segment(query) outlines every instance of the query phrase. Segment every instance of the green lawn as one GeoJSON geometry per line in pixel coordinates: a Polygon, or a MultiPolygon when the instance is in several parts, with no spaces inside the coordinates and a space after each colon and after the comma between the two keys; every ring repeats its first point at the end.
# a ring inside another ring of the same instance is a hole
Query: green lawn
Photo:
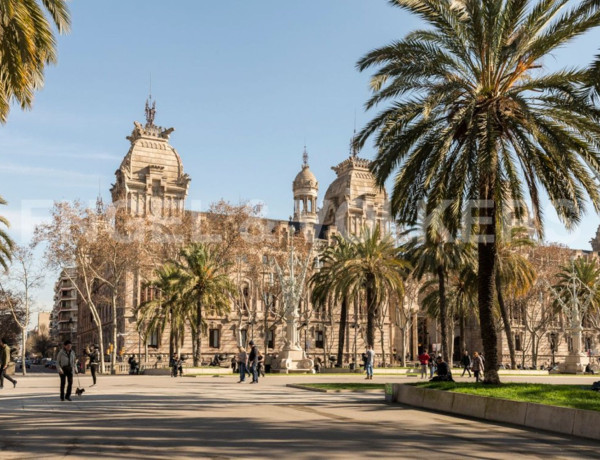
{"type": "Polygon", "coordinates": [[[355,383],[309,383],[301,385],[305,387],[313,388],[331,391],[352,391],[375,390],[384,390],[385,384],[356,383],[355,383]]]}
{"type": "Polygon", "coordinates": [[[535,384],[517,383],[507,383],[500,385],[486,385],[474,383],[428,382],[414,384],[420,387],[457,392],[504,399],[567,407],[580,409],[600,411],[600,393],[589,390],[590,386],[574,385],[535,384]]]}

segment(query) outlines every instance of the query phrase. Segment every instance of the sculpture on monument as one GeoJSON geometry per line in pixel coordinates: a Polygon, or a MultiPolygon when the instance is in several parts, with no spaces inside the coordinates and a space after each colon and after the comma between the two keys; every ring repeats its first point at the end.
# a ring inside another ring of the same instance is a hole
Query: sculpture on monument
{"type": "Polygon", "coordinates": [[[300,345],[300,341],[298,328],[299,324],[299,303],[303,295],[308,267],[311,260],[312,249],[303,262],[295,255],[293,238],[294,234],[294,226],[289,226],[289,255],[287,267],[282,268],[273,258],[272,262],[280,282],[284,310],[285,336],[283,349],[279,352],[273,367],[276,372],[312,372],[314,365],[313,360],[308,358],[300,345]]]}
{"type": "Polygon", "coordinates": [[[567,330],[572,340],[572,345],[571,350],[563,363],[558,366],[561,373],[575,374],[584,372],[585,365],[589,360],[588,355],[582,351],[582,343],[583,319],[593,302],[599,287],[598,280],[591,288],[582,282],[578,277],[575,268],[574,261],[572,261],[572,268],[570,273],[562,290],[558,290],[553,287],[550,288],[566,319],[568,326],[567,330]]]}

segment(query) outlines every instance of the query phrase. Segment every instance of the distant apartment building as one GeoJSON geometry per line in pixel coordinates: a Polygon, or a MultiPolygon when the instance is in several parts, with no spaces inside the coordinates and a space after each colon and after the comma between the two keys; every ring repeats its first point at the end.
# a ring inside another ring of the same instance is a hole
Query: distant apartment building
{"type": "Polygon", "coordinates": [[[62,271],[55,285],[54,294],[54,306],[49,319],[51,337],[58,343],[61,343],[68,339],[76,343],[78,315],[77,291],[73,281],[76,275],[74,269],[67,269],[62,271]]]}

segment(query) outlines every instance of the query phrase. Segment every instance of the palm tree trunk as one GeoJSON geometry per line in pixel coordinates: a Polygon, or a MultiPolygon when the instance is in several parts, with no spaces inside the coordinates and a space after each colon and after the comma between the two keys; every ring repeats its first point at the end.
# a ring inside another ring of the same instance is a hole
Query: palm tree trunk
{"type": "Polygon", "coordinates": [[[346,296],[342,298],[340,315],[339,332],[338,348],[337,357],[337,362],[336,367],[343,367],[343,350],[345,342],[345,338],[347,323],[348,306],[348,302],[346,296]]]}
{"type": "Polygon", "coordinates": [[[376,311],[374,286],[372,281],[370,279],[367,284],[366,294],[367,306],[367,346],[374,346],[375,338],[376,311]]]}
{"type": "Polygon", "coordinates": [[[495,272],[495,264],[497,252],[496,243],[495,206],[492,200],[492,190],[493,182],[488,180],[492,184],[485,184],[481,198],[492,202],[491,207],[480,207],[480,215],[481,223],[479,228],[478,257],[478,303],[480,322],[480,328],[485,360],[484,383],[499,384],[497,345],[497,335],[493,315],[494,298],[495,288],[494,284],[495,272]]]}
{"type": "Polygon", "coordinates": [[[201,303],[197,303],[197,323],[195,355],[194,356],[194,366],[199,367],[201,366],[201,350],[202,328],[202,307],[201,303]]]}
{"type": "Polygon", "coordinates": [[[500,310],[504,326],[504,330],[506,337],[509,350],[511,365],[511,369],[516,369],[516,360],[514,342],[510,321],[507,309],[504,300],[501,283],[499,276],[496,276],[496,291],[500,310]]]}
{"type": "Polygon", "coordinates": [[[466,320],[465,316],[462,312],[459,318],[459,322],[460,344],[460,348],[461,348],[460,352],[461,354],[466,350],[465,329],[465,324],[466,320]]]}
{"type": "Polygon", "coordinates": [[[443,266],[439,266],[437,270],[439,288],[440,302],[440,320],[442,347],[442,356],[445,362],[449,363],[449,353],[448,334],[447,315],[447,311],[445,291],[445,271],[443,266]]]}

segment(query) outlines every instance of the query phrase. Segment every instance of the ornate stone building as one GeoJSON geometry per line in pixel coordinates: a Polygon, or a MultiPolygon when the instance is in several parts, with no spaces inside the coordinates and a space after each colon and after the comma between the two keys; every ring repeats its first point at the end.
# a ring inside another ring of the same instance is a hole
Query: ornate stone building
{"type": "MultiPolygon", "coordinates": [[[[326,191],[322,209],[318,208],[319,184],[308,163],[308,154],[305,147],[301,169],[292,183],[293,217],[289,220],[264,219],[264,230],[274,242],[286,237],[290,226],[310,244],[317,246],[326,245],[335,232],[345,235],[360,234],[362,227],[390,229],[386,191],[376,187],[374,178],[369,171],[369,161],[358,157],[354,152],[345,160],[333,168],[338,176],[326,191]]],[[[184,171],[181,157],[168,141],[173,128],[165,129],[154,124],[155,104],[148,100],[146,104],[146,125],[135,122],[133,132],[127,138],[131,144],[116,174],[116,180],[111,189],[112,201],[131,217],[164,218],[189,214],[194,225],[200,226],[204,214],[185,211],[185,200],[188,193],[191,179],[184,171]]],[[[282,323],[274,321],[270,312],[278,300],[267,300],[265,286],[270,282],[266,277],[258,283],[245,276],[243,266],[233,277],[240,290],[245,308],[233,308],[225,317],[206,317],[208,330],[203,339],[202,349],[205,361],[215,354],[234,354],[240,342],[245,343],[252,338],[267,352],[278,351],[283,343],[282,323]]],[[[137,331],[134,309],[153,295],[151,290],[143,287],[143,277],[138,273],[131,273],[123,288],[123,307],[119,309],[117,350],[122,354],[140,354],[152,361],[160,354],[166,359],[169,349],[168,330],[160,338],[155,334],[144,339],[137,331]]],[[[324,359],[337,351],[337,326],[325,311],[314,311],[303,324],[300,333],[304,347],[312,357],[320,356],[324,359]]],[[[355,352],[359,353],[364,349],[362,312],[357,308],[350,315],[346,338],[346,361],[351,360],[355,352]]],[[[96,342],[96,329],[89,315],[82,311],[79,332],[80,348],[96,342]]],[[[112,339],[112,314],[108,307],[102,317],[104,342],[107,350],[112,339]]],[[[392,329],[386,326],[384,341],[387,354],[392,348],[392,329]]],[[[181,351],[185,354],[191,353],[191,338],[188,334],[181,351]]],[[[305,312],[310,308],[307,295],[300,308],[305,312]]]]}

